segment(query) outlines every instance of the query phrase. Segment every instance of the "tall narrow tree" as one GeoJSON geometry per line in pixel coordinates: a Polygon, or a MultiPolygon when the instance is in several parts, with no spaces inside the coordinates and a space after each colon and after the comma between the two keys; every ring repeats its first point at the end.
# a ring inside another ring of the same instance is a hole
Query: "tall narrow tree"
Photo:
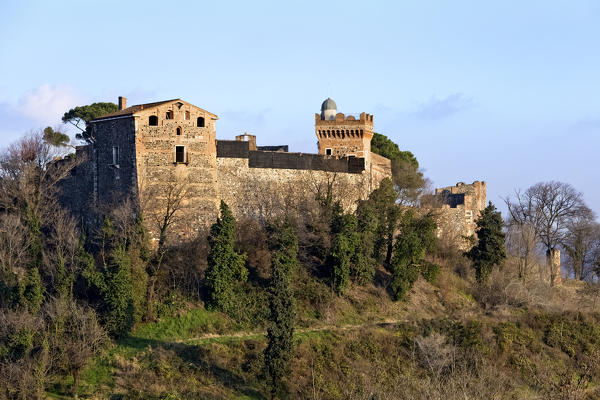
{"type": "Polygon", "coordinates": [[[265,353],[265,368],[272,398],[284,398],[288,395],[285,379],[289,372],[289,364],[293,354],[293,338],[295,318],[294,299],[291,285],[293,276],[297,263],[298,241],[291,222],[287,219],[282,222],[277,222],[269,226],[271,258],[271,275],[268,288],[269,298],[269,320],[270,324],[267,335],[268,343],[265,353]]]}
{"type": "Polygon", "coordinates": [[[506,257],[505,240],[505,235],[502,230],[503,224],[501,213],[497,211],[494,205],[490,202],[488,206],[482,211],[476,222],[476,229],[477,243],[465,254],[472,262],[475,269],[477,281],[481,283],[486,281],[494,266],[502,264],[506,257]]]}
{"type": "Polygon", "coordinates": [[[227,313],[231,313],[235,306],[234,298],[235,294],[234,290],[237,283],[242,281],[246,281],[248,272],[245,266],[246,255],[239,254],[234,250],[235,227],[235,220],[229,208],[225,202],[221,201],[220,208],[220,216],[215,224],[212,225],[208,239],[210,247],[208,258],[208,268],[206,274],[206,284],[209,291],[209,308],[222,311],[227,313]]]}

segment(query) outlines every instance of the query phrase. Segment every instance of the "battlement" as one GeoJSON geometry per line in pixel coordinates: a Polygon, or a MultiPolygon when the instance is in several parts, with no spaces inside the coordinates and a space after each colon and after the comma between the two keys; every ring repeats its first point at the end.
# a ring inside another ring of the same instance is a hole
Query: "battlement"
{"type": "Polygon", "coordinates": [[[369,125],[372,129],[373,125],[373,115],[363,112],[359,114],[358,120],[354,115],[350,114],[346,115],[343,113],[337,113],[334,119],[324,119],[321,114],[315,112],[315,125],[330,126],[336,125],[340,123],[344,123],[352,125],[369,125]]]}
{"type": "Polygon", "coordinates": [[[251,150],[252,142],[237,140],[233,141],[229,140],[217,140],[217,158],[243,158],[248,159],[248,168],[257,168],[288,169],[323,171],[359,174],[365,170],[365,162],[363,158],[349,157],[333,157],[314,154],[296,153],[292,153],[280,151],[272,151],[259,149],[251,150]]]}

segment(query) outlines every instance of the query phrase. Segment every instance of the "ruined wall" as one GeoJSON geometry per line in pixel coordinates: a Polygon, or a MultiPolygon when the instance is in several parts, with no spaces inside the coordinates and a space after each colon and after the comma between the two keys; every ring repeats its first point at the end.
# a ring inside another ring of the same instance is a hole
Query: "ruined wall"
{"type": "Polygon", "coordinates": [[[459,249],[466,250],[469,246],[469,241],[465,238],[471,236],[475,233],[476,226],[475,221],[478,217],[480,213],[486,206],[487,199],[486,194],[486,182],[482,181],[476,181],[471,184],[466,184],[459,182],[456,186],[452,186],[436,189],[436,193],[434,199],[437,209],[435,210],[436,220],[438,226],[437,233],[438,238],[442,238],[454,242],[459,249]]]}
{"type": "Polygon", "coordinates": [[[325,193],[327,186],[331,184],[333,191],[342,202],[343,207],[349,211],[355,209],[358,200],[366,198],[369,193],[369,173],[355,173],[309,170],[274,168],[254,168],[249,166],[249,158],[217,157],[218,184],[220,196],[231,208],[236,218],[244,215],[262,219],[271,217],[282,213],[286,210],[298,210],[305,201],[312,201],[318,193],[325,193]]]}

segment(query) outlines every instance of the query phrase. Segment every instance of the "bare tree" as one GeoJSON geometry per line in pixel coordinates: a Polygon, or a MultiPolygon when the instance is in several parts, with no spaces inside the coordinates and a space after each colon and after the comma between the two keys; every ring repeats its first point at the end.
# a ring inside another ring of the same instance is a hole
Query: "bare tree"
{"type": "Polygon", "coordinates": [[[563,243],[568,231],[567,227],[575,219],[585,214],[589,210],[585,205],[581,193],[574,189],[570,184],[553,181],[539,183],[529,188],[523,193],[517,192],[516,200],[506,199],[512,221],[518,225],[523,226],[529,225],[534,227],[537,239],[545,248],[547,256],[546,260],[550,276],[550,282],[553,286],[557,280],[559,271],[554,268],[553,263],[559,245],[563,243]]]}
{"type": "Polygon", "coordinates": [[[518,257],[518,277],[525,280],[535,260],[535,249],[539,238],[537,234],[536,227],[538,225],[537,214],[533,198],[527,193],[521,193],[518,189],[515,193],[515,199],[505,198],[504,200],[507,206],[509,213],[509,217],[507,221],[508,227],[508,250],[518,257]]]}
{"type": "Polygon", "coordinates": [[[108,342],[107,335],[97,322],[96,315],[93,310],[79,306],[72,300],[59,299],[47,305],[44,310],[48,344],[50,351],[50,368],[56,372],[70,374],[73,378],[72,393],[76,393],[79,383],[80,373],[90,360],[99,353],[108,342]]]}
{"type": "Polygon", "coordinates": [[[596,254],[597,250],[600,246],[600,225],[594,221],[594,215],[592,211],[588,210],[567,224],[567,232],[562,243],[567,255],[568,265],[572,269],[574,278],[578,280],[585,280],[591,278],[594,272],[596,260],[596,254]]]}

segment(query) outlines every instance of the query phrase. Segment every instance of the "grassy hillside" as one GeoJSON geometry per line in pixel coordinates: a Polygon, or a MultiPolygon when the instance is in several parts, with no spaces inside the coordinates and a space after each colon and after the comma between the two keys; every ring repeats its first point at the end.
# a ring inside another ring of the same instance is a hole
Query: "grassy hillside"
{"type": "MultiPolygon", "coordinates": [[[[293,398],[326,399],[591,399],[600,398],[600,316],[592,298],[583,285],[568,282],[556,290],[534,280],[522,285],[507,272],[494,274],[490,285],[483,287],[461,277],[445,266],[435,286],[419,279],[406,302],[392,302],[383,285],[354,286],[343,296],[335,296],[320,282],[307,276],[297,280],[300,316],[295,338],[296,346],[289,386],[293,398]]],[[[206,311],[201,305],[183,304],[171,314],[149,324],[142,323],[86,369],[78,394],[80,398],[149,399],[268,399],[268,391],[262,380],[262,353],[266,345],[263,327],[240,324],[220,313],[206,311]]],[[[66,399],[70,382],[57,382],[49,396],[66,399]]]]}

